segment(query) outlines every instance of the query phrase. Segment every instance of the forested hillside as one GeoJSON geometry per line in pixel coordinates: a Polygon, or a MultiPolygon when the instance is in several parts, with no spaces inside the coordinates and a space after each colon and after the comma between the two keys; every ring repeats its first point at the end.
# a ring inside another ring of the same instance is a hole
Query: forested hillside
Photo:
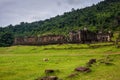
{"type": "Polygon", "coordinates": [[[87,27],[89,29],[93,31],[100,30],[111,30],[115,31],[116,30],[120,30],[120,0],[104,0],[106,1],[99,2],[99,3],[95,5],[93,4],[92,6],[81,9],[76,9],[78,10],[72,9],[71,12],[66,12],[62,15],[59,15],[55,17],[48,19],[47,19],[43,21],[38,21],[30,23],[21,22],[19,25],[15,25],[15,26],[10,25],[4,28],[0,28],[0,32],[11,32],[16,36],[37,36],[51,34],[60,34],[67,35],[69,31],[74,30],[82,29],[83,27],[87,27]]]}

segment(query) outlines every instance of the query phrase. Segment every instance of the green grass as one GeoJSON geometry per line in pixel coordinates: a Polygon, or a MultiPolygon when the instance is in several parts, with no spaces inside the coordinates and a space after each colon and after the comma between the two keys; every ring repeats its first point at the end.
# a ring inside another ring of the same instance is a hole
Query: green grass
{"type": "Polygon", "coordinates": [[[48,74],[51,75],[55,75],[64,80],[120,80],[120,49],[116,48],[110,43],[100,43],[96,44],[91,44],[90,46],[83,44],[72,44],[56,45],[38,46],[20,46],[2,47],[0,49],[0,80],[35,80],[36,78],[46,76],[45,72],[44,74],[45,69],[53,69],[58,70],[60,71],[53,73],[55,74],[48,74]],[[81,66],[85,66],[86,62],[90,61],[88,60],[94,58],[95,58],[98,60],[103,58],[107,58],[105,57],[109,55],[111,59],[113,59],[112,63],[115,65],[107,65],[98,63],[94,64],[91,68],[93,70],[89,73],[78,73],[80,74],[72,78],[68,78],[68,74],[69,75],[73,73],[77,73],[73,70],[77,67],[81,66]],[[42,60],[45,58],[47,58],[50,60],[46,62],[42,60]]]}

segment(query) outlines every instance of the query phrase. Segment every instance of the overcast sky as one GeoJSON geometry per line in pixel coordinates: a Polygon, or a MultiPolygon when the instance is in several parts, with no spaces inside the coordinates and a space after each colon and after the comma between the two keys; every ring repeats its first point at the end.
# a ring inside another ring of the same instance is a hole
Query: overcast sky
{"type": "Polygon", "coordinates": [[[77,9],[78,8],[83,8],[87,6],[92,6],[90,5],[95,4],[101,1],[104,1],[102,0],[0,0],[0,26],[3,27],[1,26],[6,26],[10,24],[14,24],[12,25],[19,24],[21,22],[31,22],[41,20],[43,20],[51,17],[55,17],[54,16],[63,14],[65,12],[69,11],[73,8],[77,9]]]}

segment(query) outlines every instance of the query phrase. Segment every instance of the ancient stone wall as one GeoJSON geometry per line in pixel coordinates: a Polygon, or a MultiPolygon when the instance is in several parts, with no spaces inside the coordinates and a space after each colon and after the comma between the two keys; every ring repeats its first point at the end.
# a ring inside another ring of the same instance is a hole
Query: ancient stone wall
{"type": "Polygon", "coordinates": [[[44,36],[38,37],[38,42],[37,40],[38,44],[53,44],[58,43],[59,44],[67,42],[66,41],[65,37],[61,35],[47,35],[49,36],[44,36]]]}
{"type": "Polygon", "coordinates": [[[33,36],[35,37],[21,37],[15,38],[14,43],[14,45],[40,45],[55,44],[70,43],[83,43],[94,42],[98,41],[99,42],[106,42],[111,41],[112,35],[111,33],[95,33],[88,30],[81,30],[77,31],[73,31],[69,33],[69,38],[66,37],[62,35],[49,35],[38,37],[33,36]]]}
{"type": "Polygon", "coordinates": [[[24,44],[24,38],[22,37],[17,37],[19,38],[15,38],[14,41],[14,45],[19,45],[22,44],[20,45],[24,44]]]}
{"type": "Polygon", "coordinates": [[[108,32],[106,33],[100,32],[97,34],[97,38],[98,42],[110,42],[113,35],[113,34],[108,32]]]}
{"type": "Polygon", "coordinates": [[[78,43],[80,39],[79,38],[79,34],[78,36],[77,32],[71,31],[69,34],[69,42],[72,43],[78,43]]]}
{"type": "Polygon", "coordinates": [[[48,36],[34,37],[21,37],[15,38],[14,43],[14,45],[39,45],[52,44],[57,44],[55,43],[61,44],[67,42],[65,37],[61,35],[46,35],[48,36]]]}
{"type": "Polygon", "coordinates": [[[24,44],[27,45],[36,45],[37,43],[37,37],[24,37],[24,44]]]}
{"type": "Polygon", "coordinates": [[[76,32],[71,32],[69,33],[70,41],[73,43],[85,43],[95,41],[97,40],[96,34],[93,32],[86,30],[80,30],[76,32]]]}
{"type": "Polygon", "coordinates": [[[36,45],[37,43],[37,37],[17,37],[16,39],[15,37],[14,44],[15,45],[36,45]]]}

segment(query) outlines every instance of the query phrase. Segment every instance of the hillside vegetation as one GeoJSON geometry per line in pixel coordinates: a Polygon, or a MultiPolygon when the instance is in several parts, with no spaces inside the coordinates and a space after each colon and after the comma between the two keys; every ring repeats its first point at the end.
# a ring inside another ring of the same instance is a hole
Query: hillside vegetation
{"type": "Polygon", "coordinates": [[[37,36],[51,34],[60,34],[67,35],[69,31],[74,30],[83,29],[81,28],[86,27],[92,31],[103,30],[109,30],[113,31],[120,30],[120,0],[104,0],[106,1],[99,2],[99,3],[95,5],[93,4],[92,6],[81,9],[76,9],[78,10],[72,9],[72,11],[70,12],[66,12],[62,15],[58,15],[58,16],[47,19],[43,21],[38,21],[30,23],[21,22],[19,25],[15,25],[15,26],[10,25],[4,28],[0,28],[0,32],[11,32],[16,36],[37,36]]]}

